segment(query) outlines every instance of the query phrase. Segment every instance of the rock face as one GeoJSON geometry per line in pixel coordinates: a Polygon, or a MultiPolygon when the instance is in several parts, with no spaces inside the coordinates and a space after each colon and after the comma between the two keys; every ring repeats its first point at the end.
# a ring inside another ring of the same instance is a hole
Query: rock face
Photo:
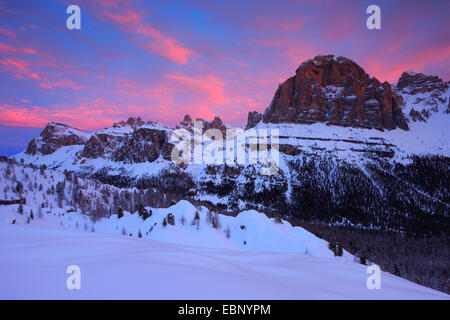
{"type": "Polygon", "coordinates": [[[144,126],[133,131],[132,135],[128,135],[112,155],[112,160],[117,161],[122,161],[126,163],[140,163],[148,161],[153,162],[161,156],[166,160],[171,160],[171,153],[173,146],[168,140],[170,136],[167,131],[153,128],[147,128],[144,126]]]}
{"type": "Polygon", "coordinates": [[[403,102],[406,106],[405,112],[409,111],[408,115],[413,122],[421,121],[426,122],[433,114],[442,112],[446,114],[450,113],[449,83],[444,81],[436,76],[429,76],[421,73],[405,72],[401,75],[395,89],[397,94],[402,96],[404,101],[403,102]]]}
{"type": "MultiPolygon", "coordinates": [[[[278,88],[269,107],[263,115],[263,123],[301,123],[305,124],[321,122],[331,125],[348,126],[363,128],[387,129],[389,130],[397,128],[408,130],[408,126],[398,104],[399,100],[392,91],[390,83],[380,83],[376,78],[370,77],[360,66],[345,57],[326,56],[318,56],[303,63],[297,70],[295,76],[288,79],[278,88]]],[[[254,116],[249,117],[254,123],[254,116]]]]}
{"type": "Polygon", "coordinates": [[[170,160],[170,155],[173,145],[169,142],[170,134],[168,129],[160,124],[151,121],[145,122],[139,118],[129,118],[126,122],[122,121],[113,125],[112,127],[98,132],[92,135],[85,145],[81,157],[92,158],[104,157],[116,161],[121,161],[125,163],[140,163],[148,161],[153,162],[161,156],[166,160],[170,160]]]}
{"type": "Polygon", "coordinates": [[[450,85],[437,76],[430,76],[419,73],[407,72],[403,72],[396,86],[397,90],[407,93],[411,94],[424,93],[428,92],[435,91],[445,92],[450,85]]]}
{"type": "Polygon", "coordinates": [[[118,145],[122,144],[125,140],[127,136],[118,135],[103,133],[94,133],[86,143],[84,147],[83,151],[81,155],[82,157],[91,158],[96,158],[109,155],[117,149],[118,145]]]}
{"type": "Polygon", "coordinates": [[[25,153],[34,155],[39,152],[44,155],[52,154],[58,149],[64,146],[79,145],[83,145],[88,139],[89,135],[82,131],[63,124],[53,122],[48,124],[41,133],[39,137],[32,140],[30,142],[25,153]]]}
{"type": "Polygon", "coordinates": [[[262,120],[263,116],[263,115],[256,111],[254,111],[248,113],[248,118],[246,128],[247,129],[253,128],[255,126],[262,120]]]}
{"type": "MultiPolygon", "coordinates": [[[[202,133],[209,129],[217,129],[221,131],[224,137],[226,134],[227,127],[222,121],[220,117],[216,116],[212,121],[197,118],[196,120],[198,120],[202,121],[202,133]]],[[[176,129],[185,129],[191,133],[193,133],[194,129],[194,122],[190,116],[189,115],[185,115],[183,119],[180,123],[180,124],[176,126],[176,129]]]]}

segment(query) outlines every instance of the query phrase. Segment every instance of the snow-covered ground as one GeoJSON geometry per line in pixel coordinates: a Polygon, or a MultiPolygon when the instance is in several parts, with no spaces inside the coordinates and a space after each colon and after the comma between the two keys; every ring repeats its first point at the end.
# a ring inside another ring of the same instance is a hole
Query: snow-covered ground
{"type": "Polygon", "coordinates": [[[368,290],[366,286],[367,277],[366,266],[348,261],[333,258],[315,257],[297,253],[263,252],[186,246],[164,242],[109,234],[56,230],[14,225],[0,225],[0,299],[7,299],[176,299],[449,299],[448,295],[413,283],[387,273],[381,273],[381,289],[368,290]],[[66,288],[67,275],[66,270],[69,265],[78,265],[81,271],[81,290],[70,290],[66,288]]]}
{"type": "MultiPolygon", "coordinates": [[[[278,252],[294,252],[319,257],[334,257],[333,253],[328,247],[328,242],[318,238],[301,227],[293,227],[289,222],[282,220],[278,223],[264,214],[253,210],[242,211],[235,217],[215,213],[202,206],[196,207],[185,199],[167,208],[159,208],[145,207],[150,217],[144,218],[137,212],[123,211],[123,216],[119,218],[116,211],[111,204],[112,193],[120,189],[110,186],[96,183],[88,179],[77,179],[76,185],[73,179],[67,180],[62,172],[48,169],[42,171],[28,167],[0,163],[0,199],[10,200],[20,198],[15,189],[19,182],[24,186],[20,197],[27,199],[20,214],[18,204],[0,205],[0,225],[25,225],[48,229],[84,231],[114,234],[126,237],[137,237],[179,244],[206,247],[278,252]],[[103,202],[106,212],[113,213],[95,221],[73,201],[74,195],[79,197],[76,186],[81,190],[85,200],[102,199],[109,194],[108,201],[103,202]],[[63,186],[60,197],[53,187],[58,184],[63,186]],[[168,222],[169,214],[173,215],[173,224],[163,222],[168,222]]],[[[341,259],[353,261],[354,257],[344,250],[341,259]]]]}

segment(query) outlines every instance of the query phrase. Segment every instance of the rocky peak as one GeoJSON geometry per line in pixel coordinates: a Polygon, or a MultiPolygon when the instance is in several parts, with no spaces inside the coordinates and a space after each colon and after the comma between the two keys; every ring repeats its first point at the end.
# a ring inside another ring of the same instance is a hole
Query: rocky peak
{"type": "Polygon", "coordinates": [[[117,123],[114,123],[112,127],[117,128],[127,126],[134,128],[141,126],[145,124],[150,124],[154,123],[152,121],[148,121],[146,122],[141,119],[141,117],[130,117],[126,120],[128,121],[121,121],[117,123]]]}
{"type": "Polygon", "coordinates": [[[318,56],[301,64],[295,75],[279,86],[268,109],[264,112],[263,119],[264,123],[301,123],[306,124],[321,122],[331,125],[350,126],[364,128],[374,128],[379,130],[400,128],[407,131],[408,127],[396,98],[392,91],[390,84],[386,82],[382,83],[375,78],[369,76],[363,69],[350,59],[327,55],[325,56],[318,56]]]}
{"type": "Polygon", "coordinates": [[[245,128],[246,130],[254,127],[262,120],[263,116],[262,114],[256,111],[254,111],[248,113],[248,118],[246,128],[245,128]]]}
{"type": "Polygon", "coordinates": [[[192,119],[189,114],[186,114],[183,119],[182,122],[188,123],[192,122],[192,119]]]}
{"type": "Polygon", "coordinates": [[[318,84],[320,86],[324,87],[328,86],[343,87],[346,80],[350,77],[360,82],[365,80],[369,77],[361,67],[351,60],[344,57],[336,57],[333,55],[327,55],[325,56],[318,56],[303,63],[300,66],[296,71],[296,77],[300,79],[308,80],[318,84]]]}
{"type": "Polygon", "coordinates": [[[139,117],[135,118],[133,117],[129,117],[127,121],[125,122],[129,125],[134,126],[140,126],[146,123],[139,117]]]}
{"type": "Polygon", "coordinates": [[[35,154],[39,152],[45,155],[54,153],[58,148],[65,146],[76,145],[82,145],[89,139],[89,134],[77,129],[64,124],[51,122],[44,128],[39,137],[32,140],[30,142],[25,153],[30,154],[35,154]]]}
{"type": "Polygon", "coordinates": [[[420,121],[425,122],[435,113],[440,113],[449,114],[450,110],[449,83],[444,81],[436,76],[425,75],[421,73],[408,72],[404,72],[401,76],[395,88],[397,94],[401,96],[405,106],[404,111],[408,114],[410,119],[414,122],[420,121]]]}
{"type": "MultiPolygon", "coordinates": [[[[196,119],[196,121],[202,121],[203,126],[202,131],[203,132],[204,132],[209,129],[217,129],[221,131],[223,135],[225,135],[227,127],[226,126],[223,122],[220,117],[216,116],[215,117],[212,121],[199,118],[196,119]]],[[[193,133],[194,125],[194,121],[192,121],[192,119],[189,115],[185,115],[184,119],[180,122],[181,123],[174,128],[179,129],[183,128],[187,130],[192,133],[193,133]]]]}
{"type": "Polygon", "coordinates": [[[205,130],[210,129],[217,129],[221,131],[224,134],[227,128],[225,124],[223,122],[220,117],[216,116],[215,117],[211,122],[206,122],[205,126],[205,130]]]}
{"type": "Polygon", "coordinates": [[[396,86],[397,90],[402,91],[409,94],[424,93],[433,91],[437,90],[443,92],[449,88],[449,84],[445,82],[437,76],[433,76],[425,75],[422,73],[407,72],[403,72],[396,86]]]}

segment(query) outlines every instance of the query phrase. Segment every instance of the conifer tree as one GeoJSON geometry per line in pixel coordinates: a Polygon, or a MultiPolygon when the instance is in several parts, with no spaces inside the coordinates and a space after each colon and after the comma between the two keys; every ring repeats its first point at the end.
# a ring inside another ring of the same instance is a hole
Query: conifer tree
{"type": "Polygon", "coordinates": [[[122,218],[123,216],[123,211],[122,207],[118,207],[117,213],[118,217],[118,219],[122,218]]]}

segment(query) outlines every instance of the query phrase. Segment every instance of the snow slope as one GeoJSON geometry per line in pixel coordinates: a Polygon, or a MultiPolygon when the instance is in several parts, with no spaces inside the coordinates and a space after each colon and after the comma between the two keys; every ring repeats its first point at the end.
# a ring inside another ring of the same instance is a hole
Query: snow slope
{"type": "Polygon", "coordinates": [[[366,266],[332,258],[318,258],[296,253],[259,252],[230,249],[219,249],[185,246],[164,242],[105,234],[43,229],[28,226],[0,225],[0,299],[7,299],[214,299],[449,299],[448,295],[418,285],[398,277],[385,273],[381,273],[381,290],[369,290],[366,286],[366,266]],[[78,265],[81,270],[81,290],[66,290],[66,268],[70,265],[78,265]]]}
{"type": "MultiPolygon", "coordinates": [[[[53,229],[89,231],[136,237],[140,234],[143,238],[179,244],[207,247],[280,252],[294,252],[319,257],[334,257],[333,252],[328,249],[328,242],[318,238],[301,227],[294,227],[288,222],[276,223],[274,218],[269,218],[264,214],[254,210],[242,211],[236,217],[213,213],[203,206],[196,207],[185,199],[167,208],[159,208],[145,207],[152,215],[144,220],[137,212],[123,211],[123,217],[119,218],[111,203],[112,193],[120,189],[90,180],[78,178],[76,184],[83,192],[84,198],[90,201],[96,199],[106,207],[107,216],[94,220],[74,202],[75,180],[67,180],[63,172],[49,169],[40,170],[20,165],[10,165],[0,161],[0,199],[18,199],[20,195],[14,190],[19,181],[22,183],[23,189],[21,197],[27,200],[23,207],[23,214],[19,214],[19,205],[0,205],[0,224],[30,225],[34,227],[53,229]],[[163,225],[163,221],[171,213],[174,217],[174,225],[163,225]],[[58,191],[52,191],[57,184],[63,185],[62,197],[58,197],[58,191]],[[218,220],[218,227],[212,227],[211,216],[218,220]],[[199,217],[198,224],[194,219],[197,211],[199,217]],[[102,202],[107,194],[107,201],[102,202]]],[[[343,256],[338,258],[353,261],[354,257],[345,250],[343,256]]]]}
{"type": "MultiPolygon", "coordinates": [[[[69,213],[63,209],[55,208],[42,214],[41,218],[28,219],[29,215],[25,213],[22,215],[18,213],[18,205],[0,206],[0,224],[6,225],[11,224],[13,220],[15,225],[29,225],[34,227],[64,230],[76,230],[121,235],[125,237],[138,237],[140,232],[143,238],[178,244],[215,248],[241,249],[254,251],[293,252],[319,257],[334,257],[333,252],[328,249],[328,243],[300,227],[294,227],[288,222],[283,220],[281,224],[275,222],[274,218],[269,218],[262,213],[253,210],[241,212],[235,217],[218,214],[219,228],[214,228],[208,220],[208,210],[203,207],[196,208],[190,202],[183,200],[168,208],[147,208],[153,215],[144,221],[137,213],[124,212],[124,216],[119,219],[117,215],[112,215],[94,222],[87,216],[75,211],[69,213]],[[162,221],[171,212],[175,219],[175,225],[168,224],[164,227],[162,221]],[[199,227],[194,223],[195,212],[199,213],[199,227]],[[225,234],[229,229],[229,239],[225,234]]],[[[344,255],[337,258],[353,261],[354,257],[344,250],[344,255]]],[[[28,206],[24,206],[24,212],[29,212],[28,206]]],[[[65,210],[72,210],[71,206],[65,210]]]]}
{"type": "MultiPolygon", "coordinates": [[[[335,257],[327,242],[299,227],[294,227],[284,220],[280,223],[255,210],[243,211],[235,217],[217,214],[183,200],[167,208],[146,208],[151,215],[144,220],[137,212],[131,213],[125,210],[122,218],[113,213],[94,221],[78,207],[71,205],[75,181],[65,179],[64,173],[50,169],[43,170],[0,162],[0,193],[2,199],[18,199],[16,186],[20,181],[24,187],[20,195],[28,200],[23,207],[23,213],[19,214],[19,204],[0,205],[0,299],[57,298],[62,299],[95,298],[208,299],[438,299],[448,299],[448,295],[424,287],[386,273],[382,273],[382,290],[370,290],[366,289],[366,266],[354,262],[354,257],[344,250],[343,257],[335,257]],[[82,291],[72,291],[65,289],[66,267],[74,264],[82,268],[82,291]],[[54,186],[60,185],[63,180],[63,188],[59,195],[63,195],[63,199],[58,199],[58,191],[52,191],[54,186]],[[163,225],[163,219],[173,214],[174,224],[163,225]],[[219,222],[215,228],[211,222],[211,216],[219,222]],[[199,219],[195,220],[197,211],[199,219]]],[[[83,191],[84,199],[101,199],[118,189],[87,179],[78,178],[76,184],[83,191]]]]}

